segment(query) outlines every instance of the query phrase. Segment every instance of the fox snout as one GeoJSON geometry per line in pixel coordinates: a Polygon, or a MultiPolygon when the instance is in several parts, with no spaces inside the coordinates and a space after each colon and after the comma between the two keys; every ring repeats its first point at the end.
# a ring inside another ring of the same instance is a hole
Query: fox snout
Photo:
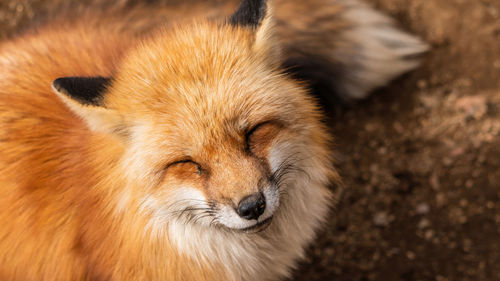
{"type": "Polygon", "coordinates": [[[247,231],[262,227],[264,222],[272,217],[279,204],[279,188],[272,180],[268,165],[262,163],[263,161],[255,159],[251,156],[242,156],[237,160],[233,158],[232,164],[226,163],[218,172],[214,171],[206,193],[208,201],[216,202],[215,207],[217,222],[230,229],[247,231]]]}
{"type": "Polygon", "coordinates": [[[266,206],[265,198],[263,193],[259,192],[245,197],[240,201],[237,207],[236,211],[240,217],[249,220],[256,220],[264,213],[266,206]]]}
{"type": "Polygon", "coordinates": [[[267,187],[261,192],[255,193],[247,196],[241,199],[236,207],[232,207],[226,204],[218,204],[216,216],[218,223],[230,229],[247,232],[251,232],[263,230],[267,226],[268,226],[276,210],[279,206],[279,191],[277,187],[271,185],[267,187]]]}

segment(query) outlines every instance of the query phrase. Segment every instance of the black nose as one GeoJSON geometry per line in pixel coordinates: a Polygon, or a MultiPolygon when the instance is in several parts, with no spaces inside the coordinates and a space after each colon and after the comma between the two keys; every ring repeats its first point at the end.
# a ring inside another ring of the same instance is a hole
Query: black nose
{"type": "Polygon", "coordinates": [[[241,217],[245,219],[250,220],[256,219],[264,213],[266,206],[265,198],[262,193],[256,193],[243,198],[239,203],[237,208],[237,212],[241,217]]]}

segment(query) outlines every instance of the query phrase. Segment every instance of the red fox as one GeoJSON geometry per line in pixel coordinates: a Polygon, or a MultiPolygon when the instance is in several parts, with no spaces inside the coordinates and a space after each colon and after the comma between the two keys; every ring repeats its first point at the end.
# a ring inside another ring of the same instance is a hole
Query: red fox
{"type": "Polygon", "coordinates": [[[0,281],[52,280],[61,281],[192,280],[277,280],[287,277],[323,222],[336,198],[327,187],[340,181],[332,162],[331,137],[322,121],[322,114],[314,99],[308,94],[307,83],[320,83],[347,99],[365,97],[369,91],[417,65],[415,57],[427,49],[421,41],[398,30],[388,18],[357,1],[343,0],[285,1],[243,0],[242,3],[210,1],[167,4],[160,7],[138,6],[131,10],[117,9],[96,13],[87,10],[69,19],[62,16],[1,44],[0,51],[0,281]]]}

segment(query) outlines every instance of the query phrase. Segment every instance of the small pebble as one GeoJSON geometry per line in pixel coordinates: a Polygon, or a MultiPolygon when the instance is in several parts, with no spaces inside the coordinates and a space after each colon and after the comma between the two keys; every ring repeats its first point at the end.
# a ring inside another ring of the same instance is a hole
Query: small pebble
{"type": "Polygon", "coordinates": [[[432,239],[434,236],[435,232],[432,230],[427,230],[424,235],[425,239],[428,240],[432,239]]]}
{"type": "Polygon", "coordinates": [[[429,220],[425,218],[421,220],[420,221],[417,226],[419,229],[423,229],[428,228],[431,224],[430,220],[429,220]]]}
{"type": "Polygon", "coordinates": [[[421,215],[428,214],[430,211],[430,205],[424,202],[417,205],[416,210],[417,214],[421,215]]]}
{"type": "Polygon", "coordinates": [[[411,251],[407,251],[406,254],[406,255],[409,260],[414,260],[416,258],[416,254],[415,253],[411,251]]]}
{"type": "Polygon", "coordinates": [[[380,212],[376,213],[373,219],[374,224],[377,226],[385,226],[389,224],[389,218],[387,213],[385,212],[380,212]]]}

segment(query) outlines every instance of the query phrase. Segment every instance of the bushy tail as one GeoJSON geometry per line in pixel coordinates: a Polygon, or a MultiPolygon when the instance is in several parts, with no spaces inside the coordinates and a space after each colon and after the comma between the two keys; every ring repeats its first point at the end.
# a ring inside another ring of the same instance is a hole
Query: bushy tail
{"type": "Polygon", "coordinates": [[[364,4],[350,0],[342,17],[347,21],[352,23],[352,27],[341,33],[340,38],[352,43],[355,53],[348,54],[354,50],[338,50],[332,55],[346,68],[343,86],[346,95],[351,98],[363,98],[372,90],[377,87],[382,86],[394,78],[418,66],[418,56],[428,50],[427,45],[417,38],[398,29],[390,18],[364,4]]]}
{"type": "MultiPolygon", "coordinates": [[[[384,85],[398,76],[418,66],[419,62],[418,57],[429,49],[427,45],[417,38],[399,29],[389,17],[375,10],[368,5],[355,0],[313,0],[304,2],[315,2],[316,6],[309,4],[310,10],[302,10],[303,15],[288,15],[290,21],[302,17],[312,17],[317,19],[313,21],[304,19],[308,26],[303,25],[287,38],[284,38],[284,44],[289,56],[286,66],[292,69],[298,77],[310,80],[314,87],[330,99],[333,91],[344,100],[360,99],[365,97],[374,89],[384,85]]],[[[283,17],[280,22],[287,21],[283,17]]],[[[287,26],[293,28],[293,23],[287,26]]],[[[275,9],[279,11],[279,6],[275,9]]]]}

